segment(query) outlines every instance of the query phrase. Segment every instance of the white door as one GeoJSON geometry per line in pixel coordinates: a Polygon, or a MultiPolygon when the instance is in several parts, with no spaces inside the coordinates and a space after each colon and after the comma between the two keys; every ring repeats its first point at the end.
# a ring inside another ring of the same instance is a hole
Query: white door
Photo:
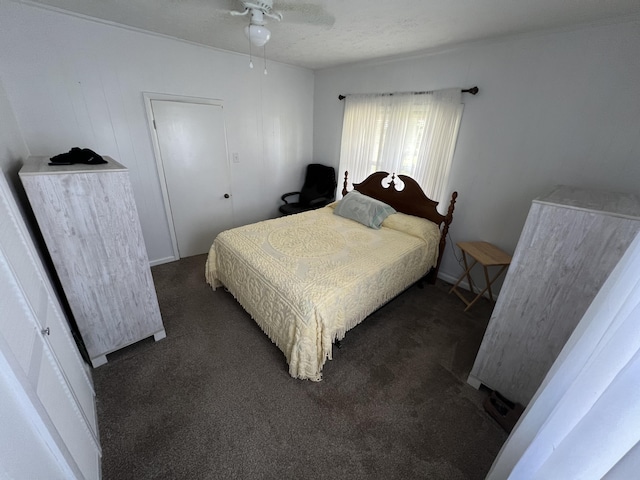
{"type": "Polygon", "coordinates": [[[151,104],[169,204],[168,214],[172,222],[179,258],[207,253],[217,234],[233,226],[233,215],[225,128],[222,105],[217,104],[151,99],[151,104]]]}

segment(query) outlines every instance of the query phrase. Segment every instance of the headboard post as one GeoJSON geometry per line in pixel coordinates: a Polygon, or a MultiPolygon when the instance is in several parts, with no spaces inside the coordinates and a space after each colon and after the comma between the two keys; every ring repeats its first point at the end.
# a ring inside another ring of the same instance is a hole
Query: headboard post
{"type": "Polygon", "coordinates": [[[343,185],[342,194],[344,196],[348,193],[347,189],[348,181],[348,171],[345,171],[344,181],[343,185]]]}
{"type": "Polygon", "coordinates": [[[437,264],[428,275],[428,279],[429,283],[435,283],[446,245],[446,240],[451,222],[453,218],[453,214],[458,193],[454,191],[452,195],[448,210],[443,222],[439,246],[439,252],[437,264]]]}

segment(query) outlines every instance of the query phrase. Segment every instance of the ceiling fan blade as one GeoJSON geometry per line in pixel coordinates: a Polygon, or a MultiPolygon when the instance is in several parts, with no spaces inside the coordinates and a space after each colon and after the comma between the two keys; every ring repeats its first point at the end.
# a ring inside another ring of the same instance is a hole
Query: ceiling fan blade
{"type": "Polygon", "coordinates": [[[216,19],[235,18],[231,14],[232,11],[242,12],[244,9],[242,2],[238,0],[215,0],[209,4],[213,7],[211,10],[211,18],[216,19]]]}
{"type": "Polygon", "coordinates": [[[274,6],[274,10],[282,11],[285,22],[298,23],[317,25],[332,26],[335,22],[335,17],[328,12],[320,5],[308,3],[296,3],[280,2],[276,0],[274,6]]]}

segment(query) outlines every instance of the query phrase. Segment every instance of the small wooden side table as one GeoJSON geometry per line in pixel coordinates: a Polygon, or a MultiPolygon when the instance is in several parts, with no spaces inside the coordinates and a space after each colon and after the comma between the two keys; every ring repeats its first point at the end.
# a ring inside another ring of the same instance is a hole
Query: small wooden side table
{"type": "Polygon", "coordinates": [[[495,246],[487,242],[458,242],[457,245],[462,252],[465,270],[461,276],[451,288],[449,293],[454,292],[467,306],[464,311],[467,311],[474,304],[488,291],[491,301],[494,301],[491,286],[510,265],[512,257],[495,246]],[[470,273],[471,269],[479,263],[483,266],[485,279],[486,283],[486,287],[481,291],[469,302],[457,288],[466,275],[471,293],[475,294],[473,283],[470,273]],[[488,267],[498,266],[502,267],[492,279],[489,278],[488,267]],[[473,259],[473,263],[468,266],[467,254],[473,259]]]}

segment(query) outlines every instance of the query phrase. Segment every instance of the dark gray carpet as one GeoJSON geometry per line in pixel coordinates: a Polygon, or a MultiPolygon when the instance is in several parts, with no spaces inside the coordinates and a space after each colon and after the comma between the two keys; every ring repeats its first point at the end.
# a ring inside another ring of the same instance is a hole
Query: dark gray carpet
{"type": "Polygon", "coordinates": [[[412,287],[350,331],[323,370],[324,380],[318,383],[290,378],[284,356],[229,294],[220,289],[214,292],[204,281],[205,256],[201,255],[152,268],[168,338],[156,343],[150,338],[108,356],[109,363],[94,370],[103,457],[103,479],[331,479],[414,479],[481,479],[485,476],[507,435],[481,408],[485,394],[465,384],[493,306],[483,299],[466,314],[462,302],[443,284],[412,287]]]}

